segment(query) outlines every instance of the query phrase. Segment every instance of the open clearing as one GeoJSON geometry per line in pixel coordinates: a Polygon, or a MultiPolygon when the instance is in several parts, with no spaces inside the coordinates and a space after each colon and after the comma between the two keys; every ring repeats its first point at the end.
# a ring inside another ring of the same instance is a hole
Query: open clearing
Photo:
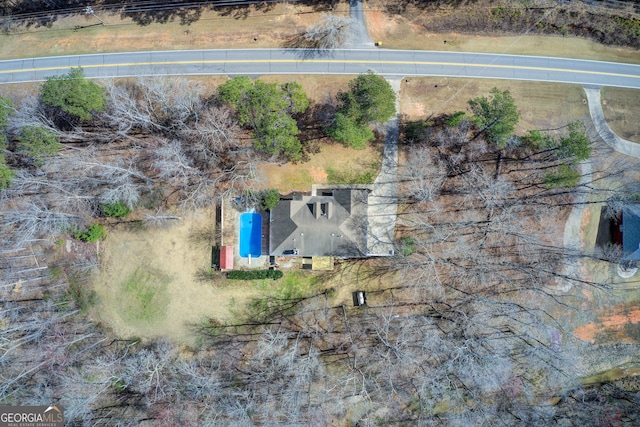
{"type": "Polygon", "coordinates": [[[343,90],[348,90],[348,82],[355,78],[351,75],[266,75],[259,77],[262,81],[271,83],[272,82],[283,83],[291,81],[296,81],[303,87],[308,97],[312,102],[321,103],[335,97],[338,91],[343,90]]]}
{"type": "MultiPolygon", "coordinates": [[[[147,25],[139,25],[128,17],[123,18],[120,14],[110,15],[101,13],[97,7],[95,12],[107,25],[73,30],[77,26],[88,26],[99,22],[94,16],[79,16],[63,18],[52,23],[50,27],[26,28],[18,27],[13,30],[17,34],[7,35],[0,35],[0,58],[5,59],[36,56],[65,55],[86,53],[117,52],[144,50],[200,49],[233,48],[260,48],[281,46],[288,38],[319,19],[323,12],[315,12],[313,7],[298,4],[279,3],[257,8],[253,6],[228,13],[223,10],[203,10],[198,20],[188,25],[181,25],[178,16],[166,23],[153,22],[147,25]]],[[[336,6],[334,13],[348,14],[348,4],[342,3],[336,6]]]]}
{"type": "Polygon", "coordinates": [[[423,119],[457,111],[468,112],[468,100],[480,96],[489,96],[491,88],[496,87],[502,90],[509,89],[521,116],[515,133],[522,134],[533,129],[543,130],[560,128],[570,122],[588,117],[588,107],[584,102],[584,93],[581,86],[539,82],[526,82],[484,79],[464,79],[441,77],[404,79],[401,90],[400,108],[409,120],[423,119]]]}
{"type": "Polygon", "coordinates": [[[185,216],[170,228],[145,228],[137,230],[121,226],[109,230],[108,238],[103,245],[102,271],[93,283],[99,298],[94,315],[120,337],[167,337],[178,342],[192,344],[193,337],[189,325],[208,318],[227,320],[231,318],[233,305],[242,302],[259,292],[246,282],[228,282],[222,277],[214,283],[222,286],[217,288],[212,281],[198,281],[196,275],[200,269],[209,268],[211,261],[211,241],[214,221],[213,210],[207,209],[185,216]]]}
{"type": "Polygon", "coordinates": [[[607,87],[602,90],[601,95],[602,105],[605,117],[612,130],[619,136],[626,139],[640,144],[640,90],[607,87]]]}
{"type": "Polygon", "coordinates": [[[347,173],[353,177],[369,172],[375,178],[379,170],[381,156],[382,144],[371,146],[363,150],[355,150],[344,147],[338,144],[324,144],[319,147],[320,152],[313,155],[308,162],[295,164],[289,163],[283,165],[271,164],[264,164],[259,168],[266,178],[265,188],[277,188],[283,195],[292,191],[310,191],[312,184],[330,183],[330,172],[347,173]]]}

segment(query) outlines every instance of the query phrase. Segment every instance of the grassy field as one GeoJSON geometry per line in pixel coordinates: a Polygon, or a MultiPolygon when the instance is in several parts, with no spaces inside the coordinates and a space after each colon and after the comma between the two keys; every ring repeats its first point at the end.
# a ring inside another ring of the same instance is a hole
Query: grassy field
{"type": "MultiPolygon", "coordinates": [[[[111,15],[96,13],[106,24],[75,30],[75,26],[86,26],[98,23],[96,17],[84,15],[60,19],[47,27],[30,28],[15,27],[10,35],[0,34],[0,58],[4,59],[36,56],[142,50],[204,49],[227,48],[259,48],[280,46],[290,37],[319,19],[323,12],[315,12],[312,7],[295,4],[279,3],[258,9],[253,7],[233,13],[225,13],[221,11],[203,10],[199,19],[188,25],[181,25],[178,18],[162,24],[156,22],[140,26],[129,17],[123,17],[119,14],[111,15]]],[[[338,4],[334,13],[347,13],[347,5],[338,4]]]]}
{"type": "Polygon", "coordinates": [[[601,91],[603,111],[608,124],[616,134],[625,139],[638,143],[640,143],[640,91],[631,89],[606,87],[601,91]]]}
{"type": "Polygon", "coordinates": [[[441,77],[442,78],[411,78],[403,80],[401,92],[400,107],[402,113],[412,120],[437,116],[444,113],[452,113],[456,111],[468,111],[468,100],[480,96],[488,96],[492,86],[503,90],[507,89],[511,92],[521,116],[516,132],[521,134],[533,129],[555,129],[563,126],[572,121],[588,117],[588,106],[583,102],[584,96],[581,86],[576,85],[536,82],[528,82],[482,79],[461,79],[441,77]]]}
{"type": "Polygon", "coordinates": [[[172,278],[162,273],[140,266],[137,270],[128,277],[121,285],[122,294],[124,302],[121,313],[124,320],[132,323],[151,324],[162,320],[166,314],[166,309],[169,302],[167,291],[167,285],[172,282],[172,278]]]}
{"type": "Polygon", "coordinates": [[[99,302],[93,309],[93,315],[120,337],[166,337],[183,344],[193,344],[194,337],[191,326],[211,317],[219,321],[231,319],[233,306],[258,293],[250,284],[237,282],[225,287],[226,279],[219,275],[215,280],[202,281],[197,274],[204,268],[209,268],[211,263],[211,247],[214,233],[212,208],[186,215],[170,228],[146,228],[134,229],[120,226],[109,230],[108,239],[104,242],[101,271],[94,281],[93,286],[99,297],[99,302]]]}
{"type": "Polygon", "coordinates": [[[364,150],[353,150],[337,144],[323,144],[319,147],[320,152],[312,156],[309,161],[304,163],[279,165],[275,164],[264,164],[259,168],[266,179],[265,188],[276,188],[283,194],[293,191],[311,191],[311,184],[335,183],[337,177],[347,174],[351,176],[358,176],[368,173],[377,175],[377,168],[371,167],[380,163],[382,145],[370,146],[364,150]],[[330,174],[335,179],[329,179],[330,174]]]}

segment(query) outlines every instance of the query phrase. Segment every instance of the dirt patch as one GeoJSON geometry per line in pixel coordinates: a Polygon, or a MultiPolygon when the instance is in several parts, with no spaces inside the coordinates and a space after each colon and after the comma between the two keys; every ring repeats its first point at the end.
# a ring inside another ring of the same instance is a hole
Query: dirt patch
{"type": "Polygon", "coordinates": [[[631,89],[615,88],[606,87],[601,91],[603,111],[608,124],[616,134],[625,139],[638,143],[640,143],[640,121],[637,120],[640,115],[640,91],[631,89]]]}
{"type": "Polygon", "coordinates": [[[392,17],[378,10],[372,10],[367,13],[366,17],[367,29],[370,34],[387,34],[392,33],[397,30],[399,25],[397,20],[402,18],[398,17],[392,17]]]}
{"type": "Polygon", "coordinates": [[[232,318],[233,307],[258,292],[249,285],[235,283],[231,285],[221,277],[214,281],[198,281],[197,274],[200,270],[209,268],[211,263],[211,242],[214,220],[212,208],[185,216],[171,228],[155,229],[149,228],[133,229],[120,226],[109,230],[108,238],[103,244],[102,271],[94,282],[94,288],[100,298],[93,315],[120,337],[167,337],[181,343],[193,343],[194,337],[189,325],[210,318],[225,320],[232,318]]]}
{"type": "Polygon", "coordinates": [[[328,175],[325,169],[321,168],[318,166],[312,166],[310,169],[310,175],[313,180],[314,183],[326,183],[328,175]]]}
{"type": "Polygon", "coordinates": [[[427,115],[427,106],[425,103],[417,102],[408,99],[403,102],[402,113],[411,118],[415,118],[424,117],[427,115]]]}
{"type": "Polygon", "coordinates": [[[579,339],[590,342],[605,341],[615,337],[615,341],[630,342],[640,342],[640,305],[636,304],[627,304],[615,307],[611,310],[604,311],[600,311],[598,320],[579,327],[575,329],[574,334],[579,339]]]}

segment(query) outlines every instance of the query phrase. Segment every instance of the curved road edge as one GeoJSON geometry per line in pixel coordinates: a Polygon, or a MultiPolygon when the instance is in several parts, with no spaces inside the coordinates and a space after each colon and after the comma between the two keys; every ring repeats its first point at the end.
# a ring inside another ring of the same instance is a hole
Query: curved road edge
{"type": "Polygon", "coordinates": [[[605,143],[619,153],[638,158],[640,158],[640,144],[624,139],[615,134],[606,121],[601,103],[601,86],[582,86],[587,99],[590,115],[596,130],[605,143]]]}

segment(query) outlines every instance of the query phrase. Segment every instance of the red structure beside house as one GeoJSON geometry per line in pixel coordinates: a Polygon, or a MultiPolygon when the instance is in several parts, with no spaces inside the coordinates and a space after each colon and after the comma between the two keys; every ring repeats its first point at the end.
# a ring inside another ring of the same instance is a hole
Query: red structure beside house
{"type": "Polygon", "coordinates": [[[233,259],[234,255],[233,246],[222,246],[220,249],[220,261],[219,266],[221,271],[233,270],[233,259]]]}

